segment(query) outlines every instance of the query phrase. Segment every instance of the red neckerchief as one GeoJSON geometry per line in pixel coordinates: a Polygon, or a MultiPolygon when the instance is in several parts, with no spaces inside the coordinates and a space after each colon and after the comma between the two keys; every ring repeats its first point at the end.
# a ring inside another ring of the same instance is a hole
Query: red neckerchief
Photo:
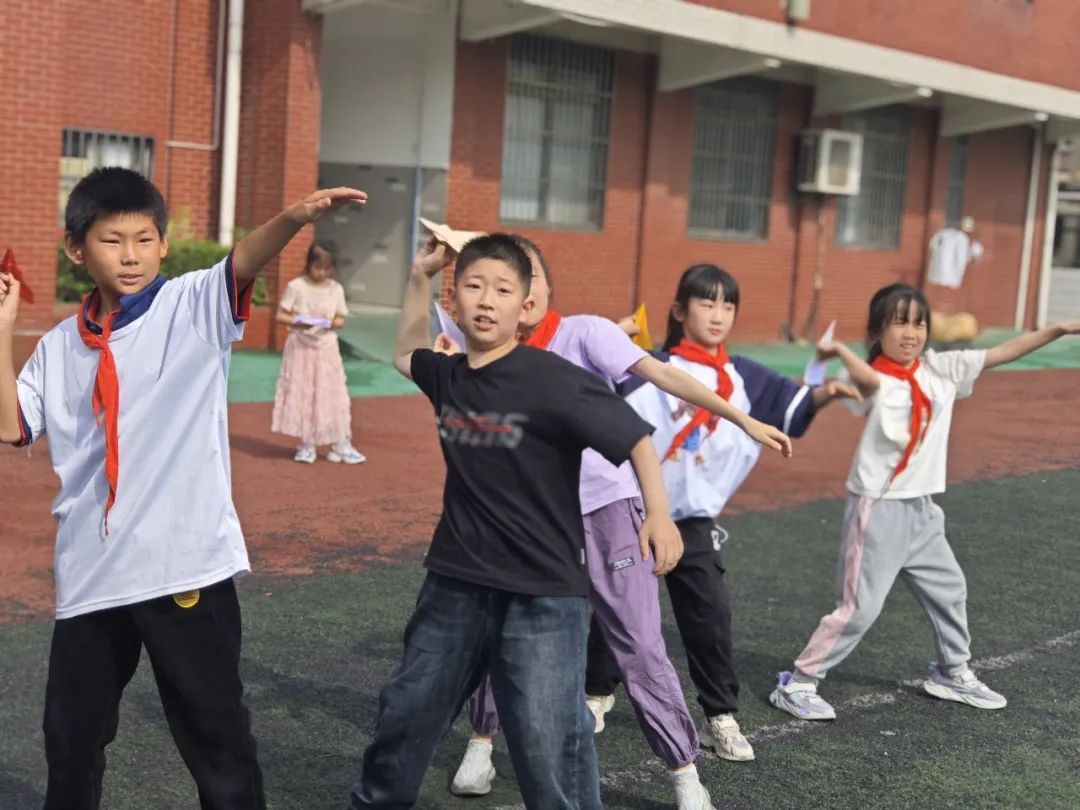
{"type": "MultiPolygon", "coordinates": [[[[717,374],[716,394],[725,400],[729,400],[735,387],[725,367],[729,361],[728,353],[722,344],[713,352],[684,338],[670,352],[684,359],[713,368],[717,374]]],[[[703,408],[697,408],[688,424],[682,428],[675,437],[662,461],[673,459],[678,450],[695,429],[708,423],[715,415],[703,408]]],[[[710,435],[715,429],[716,422],[714,421],[709,431],[710,435]]]]}
{"type": "Polygon", "coordinates": [[[114,357],[108,343],[112,328],[115,312],[105,317],[100,324],[101,334],[97,334],[88,327],[87,320],[94,320],[100,307],[100,294],[96,289],[84,297],[78,321],[78,331],[85,345],[89,348],[100,352],[100,359],[95,379],[92,402],[97,426],[104,425],[106,444],[106,456],[105,469],[109,490],[105,514],[105,530],[108,534],[108,515],[116,497],[119,464],[118,439],[119,386],[114,357]]]}
{"type": "Polygon", "coordinates": [[[545,315],[532,333],[524,342],[527,345],[539,349],[546,350],[550,344],[560,324],[562,319],[560,314],[553,310],[549,310],[545,315]]]}
{"type": "Polygon", "coordinates": [[[879,372],[900,380],[908,382],[912,395],[912,412],[910,430],[911,436],[893,476],[894,479],[906,468],[914,452],[925,438],[931,420],[932,412],[931,401],[919,385],[915,374],[920,365],[917,359],[909,369],[891,360],[883,355],[878,355],[870,365],[879,372]]]}

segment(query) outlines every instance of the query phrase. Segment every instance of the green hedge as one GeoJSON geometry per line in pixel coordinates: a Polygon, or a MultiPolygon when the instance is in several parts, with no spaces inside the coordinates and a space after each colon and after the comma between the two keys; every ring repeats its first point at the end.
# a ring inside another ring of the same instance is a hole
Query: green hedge
{"type": "MultiPolygon", "coordinates": [[[[187,272],[211,267],[227,255],[230,248],[213,241],[186,236],[170,240],[168,255],[162,262],[160,274],[167,278],[173,278],[187,272]]],[[[57,301],[78,302],[94,285],[86,270],[75,265],[67,258],[62,243],[58,248],[57,271],[57,301]]],[[[265,277],[260,276],[255,283],[253,301],[254,305],[265,305],[267,298],[265,277]]]]}

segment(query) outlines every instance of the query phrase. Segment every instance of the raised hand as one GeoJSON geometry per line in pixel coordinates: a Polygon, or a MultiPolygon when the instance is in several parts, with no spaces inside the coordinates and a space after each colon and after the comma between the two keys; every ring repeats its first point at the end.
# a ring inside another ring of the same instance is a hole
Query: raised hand
{"type": "Polygon", "coordinates": [[[363,205],[367,200],[367,193],[347,187],[337,187],[337,188],[318,190],[286,210],[291,219],[301,224],[306,224],[315,222],[330,212],[351,204],[363,205]]]}
{"type": "Polygon", "coordinates": [[[415,256],[413,266],[416,271],[420,272],[428,278],[432,278],[440,272],[456,255],[452,249],[432,236],[428,239],[415,256]]]}
{"type": "Polygon", "coordinates": [[[19,305],[21,285],[12,274],[0,273],[0,325],[13,325],[17,317],[19,305]]]}
{"type": "Polygon", "coordinates": [[[822,362],[839,356],[842,344],[838,341],[833,339],[822,340],[817,343],[815,347],[815,358],[820,362],[822,362]]]}
{"type": "Polygon", "coordinates": [[[460,354],[462,350],[460,346],[455,340],[444,333],[440,332],[436,337],[432,349],[437,353],[448,355],[453,355],[460,354]]]}

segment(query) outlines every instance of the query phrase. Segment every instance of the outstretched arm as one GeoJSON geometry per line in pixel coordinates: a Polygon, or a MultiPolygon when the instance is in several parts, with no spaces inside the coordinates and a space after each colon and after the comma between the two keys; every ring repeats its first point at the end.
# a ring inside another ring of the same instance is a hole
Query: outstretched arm
{"type": "Polygon", "coordinates": [[[405,291],[394,350],[394,365],[401,374],[411,379],[411,364],[413,352],[419,349],[429,348],[430,342],[431,279],[443,269],[446,257],[446,247],[432,236],[416,255],[405,291]]]}
{"type": "Polygon", "coordinates": [[[640,549],[643,561],[649,560],[650,546],[655,556],[654,571],[655,576],[664,575],[674,568],[683,553],[683,543],[677,528],[672,520],[659,460],[650,436],[646,435],[633,447],[630,459],[641,489],[646,516],[639,534],[640,549]]]}
{"type": "Polygon", "coordinates": [[[837,357],[841,359],[851,378],[861,394],[866,398],[876,393],[880,385],[880,381],[877,373],[866,361],[859,357],[845,344],[836,340],[824,340],[817,345],[817,356],[819,360],[825,360],[837,357]]]}
{"type": "Polygon", "coordinates": [[[326,214],[349,204],[364,204],[368,196],[364,192],[350,188],[340,187],[317,191],[287,208],[272,219],[257,228],[241,240],[234,248],[232,264],[238,287],[242,288],[252,281],[269,261],[278,255],[302,227],[316,221],[326,214]]]}
{"type": "Polygon", "coordinates": [[[1080,334],[1080,322],[1073,322],[1048,327],[1016,337],[988,350],[984,368],[989,369],[1012,362],[1030,353],[1063,336],[1080,334]]]}
{"type": "Polygon", "coordinates": [[[704,409],[732,422],[756,441],[772,449],[780,451],[785,457],[790,457],[792,452],[790,439],[780,430],[757,420],[735,407],[687,373],[667,363],[662,362],[651,356],[643,358],[631,367],[632,372],[654,384],[658,388],[675,397],[704,409]]]}
{"type": "Polygon", "coordinates": [[[16,375],[14,367],[13,348],[14,330],[19,306],[20,284],[11,274],[0,273],[0,443],[18,444],[22,438],[19,420],[16,375]]]}

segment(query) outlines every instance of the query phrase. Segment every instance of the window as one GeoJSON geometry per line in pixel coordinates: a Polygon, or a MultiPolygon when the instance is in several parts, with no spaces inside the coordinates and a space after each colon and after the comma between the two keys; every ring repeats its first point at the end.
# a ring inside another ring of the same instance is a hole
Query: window
{"type": "Polygon", "coordinates": [[[60,197],[59,201],[61,224],[68,197],[78,181],[97,168],[119,166],[132,169],[147,177],[151,176],[153,165],[153,138],[147,137],[107,132],[70,129],[64,129],[62,135],[62,145],[60,165],[60,197]]]}
{"type": "Polygon", "coordinates": [[[893,250],[899,247],[905,194],[910,128],[910,109],[901,106],[883,108],[844,117],[844,128],[864,133],[864,140],[861,170],[861,190],[857,196],[844,198],[839,202],[836,235],[837,243],[843,246],[872,249],[893,250]]]}
{"type": "Polygon", "coordinates": [[[609,50],[538,37],[518,36],[512,39],[503,149],[500,217],[504,222],[598,228],[602,226],[613,78],[613,56],[609,50]]]}
{"type": "Polygon", "coordinates": [[[762,79],[736,79],[703,86],[697,90],[694,124],[688,227],[691,231],[724,237],[763,239],[767,234],[774,161],[778,101],[777,84],[762,79]]]}
{"type": "Polygon", "coordinates": [[[960,136],[951,140],[949,155],[948,178],[946,205],[946,224],[958,228],[964,216],[964,205],[967,151],[967,136],[960,136]]]}

